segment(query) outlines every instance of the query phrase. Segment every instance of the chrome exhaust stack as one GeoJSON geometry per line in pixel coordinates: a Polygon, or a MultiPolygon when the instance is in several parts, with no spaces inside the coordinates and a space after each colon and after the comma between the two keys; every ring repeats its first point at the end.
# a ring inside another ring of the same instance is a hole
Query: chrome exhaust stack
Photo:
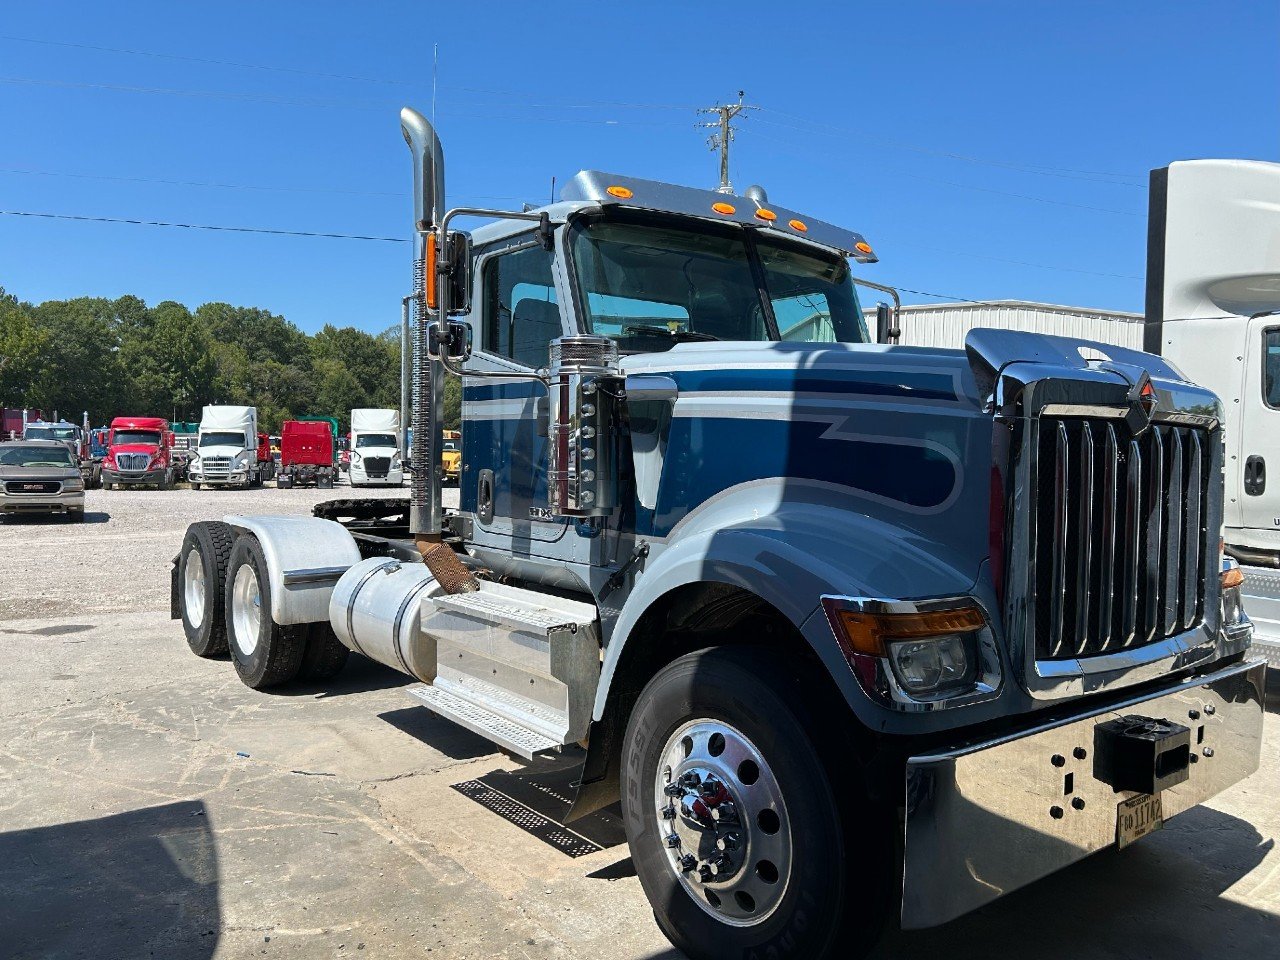
{"type": "Polygon", "coordinates": [[[431,358],[429,349],[431,320],[425,299],[426,271],[435,267],[426,263],[426,237],[444,218],[444,159],[441,144],[430,122],[413,108],[404,107],[400,115],[402,134],[412,154],[414,217],[414,285],[411,297],[417,317],[412,422],[414,440],[411,460],[413,472],[410,507],[411,530],[414,534],[439,537],[442,528],[441,485],[437,470],[433,466],[442,441],[440,417],[442,403],[444,371],[440,363],[431,358]]]}

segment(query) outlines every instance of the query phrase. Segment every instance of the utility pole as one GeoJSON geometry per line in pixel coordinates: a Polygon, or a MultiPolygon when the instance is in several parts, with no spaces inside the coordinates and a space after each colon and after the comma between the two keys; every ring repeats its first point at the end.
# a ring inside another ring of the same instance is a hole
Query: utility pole
{"type": "Polygon", "coordinates": [[[744,103],[745,92],[740,89],[738,102],[734,104],[719,105],[699,110],[700,114],[716,115],[718,119],[697,124],[696,128],[709,128],[715,130],[708,138],[709,149],[720,152],[720,182],[716,192],[732,194],[733,189],[729,176],[729,147],[736,133],[730,121],[743,111],[758,108],[744,103]]]}

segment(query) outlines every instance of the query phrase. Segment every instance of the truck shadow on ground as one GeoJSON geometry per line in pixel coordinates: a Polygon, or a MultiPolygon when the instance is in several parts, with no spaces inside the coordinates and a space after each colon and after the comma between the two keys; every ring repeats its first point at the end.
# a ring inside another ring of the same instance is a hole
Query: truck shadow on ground
{"type": "Polygon", "coordinates": [[[202,801],[191,801],[162,805],[98,819],[0,834],[0,953],[13,960],[154,956],[174,960],[208,960],[217,950],[221,920],[218,893],[219,870],[215,842],[202,801]]]}
{"type": "Polygon", "coordinates": [[[321,681],[299,681],[273,688],[272,695],[284,697],[303,696],[318,699],[326,699],[405,686],[412,682],[406,675],[361,656],[353,653],[344,668],[333,678],[321,681]]]}
{"type": "MultiPolygon", "coordinates": [[[[72,529],[82,524],[72,523],[62,516],[57,514],[25,514],[23,515],[9,515],[0,517],[0,524],[8,526],[65,526],[72,529]]],[[[83,524],[102,524],[110,521],[111,515],[105,511],[87,511],[84,516],[83,524]]]]}

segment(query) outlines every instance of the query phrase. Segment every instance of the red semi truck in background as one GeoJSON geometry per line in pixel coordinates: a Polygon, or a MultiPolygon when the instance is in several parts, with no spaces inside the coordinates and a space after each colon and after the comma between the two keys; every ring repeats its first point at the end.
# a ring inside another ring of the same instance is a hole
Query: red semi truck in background
{"type": "Polygon", "coordinates": [[[111,423],[108,435],[108,450],[102,466],[102,485],[106,489],[129,485],[153,485],[161,489],[171,489],[175,480],[175,465],[172,451],[173,436],[166,419],[154,417],[116,417],[111,423]]]}
{"type": "Polygon", "coordinates": [[[280,438],[281,458],[276,488],[290,488],[296,485],[315,485],[319,488],[332,488],[337,474],[334,464],[334,438],[331,423],[325,420],[307,421],[288,420],[283,423],[280,438]]]}

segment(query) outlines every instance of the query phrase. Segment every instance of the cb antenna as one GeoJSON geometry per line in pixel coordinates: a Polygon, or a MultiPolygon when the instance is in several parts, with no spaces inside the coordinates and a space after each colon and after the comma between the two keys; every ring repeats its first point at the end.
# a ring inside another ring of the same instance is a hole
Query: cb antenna
{"type": "Polygon", "coordinates": [[[745,93],[740,89],[737,103],[721,104],[698,110],[699,114],[715,115],[716,119],[696,124],[697,129],[709,128],[714,131],[707,139],[709,148],[714,152],[718,150],[720,155],[720,182],[716,190],[721,193],[732,194],[733,188],[729,176],[729,155],[730,145],[735,137],[735,130],[731,121],[744,111],[758,109],[758,106],[744,104],[745,93]]]}

